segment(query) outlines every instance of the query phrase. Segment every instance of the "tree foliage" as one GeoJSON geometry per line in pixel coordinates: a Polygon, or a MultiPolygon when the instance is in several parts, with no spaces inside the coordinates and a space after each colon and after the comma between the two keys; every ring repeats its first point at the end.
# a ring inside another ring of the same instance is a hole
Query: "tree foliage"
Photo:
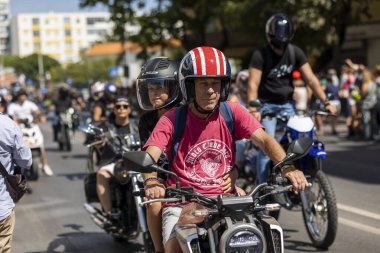
{"type": "MultiPolygon", "coordinates": [[[[7,67],[12,67],[14,68],[16,73],[19,74],[25,74],[26,77],[34,81],[39,80],[38,59],[38,54],[33,54],[22,58],[17,56],[5,56],[4,61],[4,66],[7,67]]],[[[42,55],[42,59],[44,71],[50,71],[52,68],[60,66],[60,63],[56,60],[46,55],[42,55]]]]}
{"type": "Polygon", "coordinates": [[[252,48],[266,42],[265,35],[265,23],[270,16],[278,11],[287,15],[293,20],[296,32],[293,42],[304,48],[309,55],[322,56],[322,59],[330,57],[333,48],[344,43],[346,27],[357,23],[361,15],[368,15],[370,0],[286,0],[280,1],[242,0],[238,1],[230,0],[159,0],[151,1],[150,9],[139,15],[135,14],[143,5],[141,1],[133,0],[126,1],[120,0],[109,1],[103,0],[81,0],[81,6],[92,6],[98,3],[108,6],[118,29],[117,36],[122,37],[124,31],[121,26],[127,22],[137,22],[141,28],[141,32],[132,38],[145,47],[158,44],[165,48],[165,42],[170,38],[177,38],[181,40],[185,49],[188,50],[196,46],[203,45],[211,42],[207,40],[207,32],[219,32],[221,41],[217,45],[222,50],[229,47],[230,43],[228,34],[232,32],[250,37],[255,42],[252,48]]]}

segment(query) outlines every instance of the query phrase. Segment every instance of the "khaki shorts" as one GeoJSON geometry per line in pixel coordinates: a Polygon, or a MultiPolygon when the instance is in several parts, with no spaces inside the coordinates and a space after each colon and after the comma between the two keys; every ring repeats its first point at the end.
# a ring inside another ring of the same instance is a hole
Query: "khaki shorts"
{"type": "Polygon", "coordinates": [[[171,239],[175,237],[175,230],[174,228],[178,221],[180,217],[180,216],[183,206],[171,206],[163,208],[162,215],[162,229],[163,245],[165,246],[166,242],[171,239]]]}
{"type": "Polygon", "coordinates": [[[6,218],[0,221],[0,252],[3,253],[10,253],[11,251],[11,247],[12,239],[15,223],[15,213],[13,209],[11,213],[7,218],[6,218]]]}

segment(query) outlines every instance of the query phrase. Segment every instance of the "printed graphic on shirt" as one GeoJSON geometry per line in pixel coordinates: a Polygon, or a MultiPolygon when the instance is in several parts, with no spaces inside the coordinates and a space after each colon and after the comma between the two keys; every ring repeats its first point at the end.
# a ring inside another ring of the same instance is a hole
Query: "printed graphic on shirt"
{"type": "Polygon", "coordinates": [[[268,78],[279,78],[287,75],[291,73],[293,69],[293,65],[288,65],[284,64],[279,67],[280,68],[275,68],[271,70],[268,76],[268,78]]]}
{"type": "Polygon", "coordinates": [[[207,140],[200,143],[191,148],[185,158],[184,175],[191,181],[195,182],[203,187],[214,187],[221,184],[223,180],[221,176],[223,175],[231,169],[232,153],[229,147],[225,143],[218,140],[211,139],[213,140],[207,140]]]}

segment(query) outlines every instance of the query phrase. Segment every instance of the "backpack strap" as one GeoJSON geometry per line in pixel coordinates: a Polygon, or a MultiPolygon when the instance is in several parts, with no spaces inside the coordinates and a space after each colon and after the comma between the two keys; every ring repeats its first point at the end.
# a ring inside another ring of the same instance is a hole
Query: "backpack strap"
{"type": "Polygon", "coordinates": [[[227,102],[222,102],[220,105],[220,112],[225,121],[232,138],[233,142],[235,142],[234,129],[234,120],[233,115],[231,109],[228,104],[227,102]]]}
{"type": "Polygon", "coordinates": [[[176,108],[176,113],[175,117],[174,130],[172,138],[172,144],[171,153],[169,161],[169,169],[171,169],[173,159],[178,150],[179,143],[184,133],[187,115],[188,106],[184,105],[176,108]]]}

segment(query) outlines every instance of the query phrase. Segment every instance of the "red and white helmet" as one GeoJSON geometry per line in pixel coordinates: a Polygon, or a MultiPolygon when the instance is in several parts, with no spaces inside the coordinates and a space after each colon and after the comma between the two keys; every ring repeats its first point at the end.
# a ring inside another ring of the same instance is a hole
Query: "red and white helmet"
{"type": "Polygon", "coordinates": [[[231,68],[228,60],[223,53],[219,50],[212,47],[198,47],[188,52],[181,61],[178,73],[179,81],[182,94],[185,101],[188,102],[192,101],[195,97],[194,81],[192,79],[202,77],[215,78],[220,78],[222,81],[220,101],[226,101],[228,97],[228,91],[230,83],[231,75],[231,68]]]}

